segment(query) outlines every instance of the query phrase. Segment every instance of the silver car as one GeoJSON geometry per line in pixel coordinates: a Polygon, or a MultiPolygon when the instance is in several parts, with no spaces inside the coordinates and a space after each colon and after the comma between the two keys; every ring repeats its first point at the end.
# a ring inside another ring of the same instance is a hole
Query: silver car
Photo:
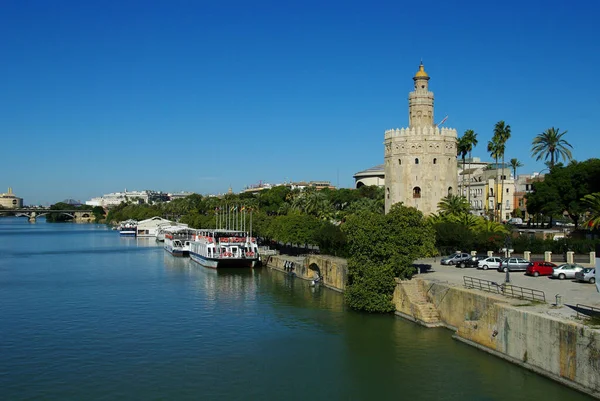
{"type": "Polygon", "coordinates": [[[575,273],[575,278],[577,281],[586,282],[593,284],[595,283],[595,268],[584,268],[584,269],[580,271],[575,273]]]}
{"type": "Polygon", "coordinates": [[[531,262],[521,258],[507,258],[502,260],[497,270],[501,272],[505,272],[509,270],[512,271],[525,271],[531,262]]]}
{"type": "Polygon", "coordinates": [[[555,268],[552,276],[553,278],[557,278],[562,280],[566,278],[575,278],[576,273],[581,271],[584,269],[582,266],[574,264],[564,264],[555,268]]]}
{"type": "Polygon", "coordinates": [[[455,253],[457,254],[450,255],[442,258],[440,262],[443,265],[456,265],[463,261],[465,261],[471,258],[472,257],[470,254],[466,253],[455,253]]]}
{"type": "Polygon", "coordinates": [[[498,257],[488,257],[480,260],[477,268],[480,269],[486,270],[491,269],[498,269],[500,265],[502,259],[498,257]]]}

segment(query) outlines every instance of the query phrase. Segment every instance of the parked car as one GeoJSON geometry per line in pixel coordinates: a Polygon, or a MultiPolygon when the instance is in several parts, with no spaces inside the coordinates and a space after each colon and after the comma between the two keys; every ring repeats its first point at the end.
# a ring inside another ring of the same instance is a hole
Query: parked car
{"type": "Polygon", "coordinates": [[[480,260],[477,268],[480,269],[486,270],[491,269],[498,269],[502,260],[500,257],[487,257],[480,260]]]}
{"type": "Polygon", "coordinates": [[[468,259],[459,261],[456,265],[457,267],[464,268],[469,267],[473,268],[477,268],[479,263],[479,258],[476,256],[472,256],[468,259]]]}
{"type": "Polygon", "coordinates": [[[593,284],[595,283],[595,268],[584,268],[584,269],[580,271],[575,273],[575,278],[577,281],[586,282],[593,284]]]}
{"type": "Polygon", "coordinates": [[[498,272],[515,271],[525,271],[529,265],[530,262],[524,259],[518,258],[507,258],[502,260],[498,268],[498,272]]]}
{"type": "Polygon", "coordinates": [[[444,265],[454,265],[460,263],[461,261],[465,261],[471,258],[471,255],[467,253],[455,253],[457,254],[450,255],[445,257],[441,259],[441,264],[444,265]]]}
{"type": "Polygon", "coordinates": [[[575,274],[580,271],[584,269],[582,266],[574,264],[564,264],[555,268],[552,275],[553,278],[563,279],[568,278],[575,278],[575,274]]]}
{"type": "Polygon", "coordinates": [[[551,276],[553,272],[557,265],[551,262],[539,261],[535,261],[530,263],[526,270],[526,275],[530,275],[536,277],[541,276],[539,275],[546,276],[551,276]]]}

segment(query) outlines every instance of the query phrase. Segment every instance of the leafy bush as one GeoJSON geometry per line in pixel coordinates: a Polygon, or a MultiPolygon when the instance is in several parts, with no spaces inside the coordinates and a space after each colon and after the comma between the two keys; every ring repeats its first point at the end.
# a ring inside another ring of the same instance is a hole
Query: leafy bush
{"type": "Polygon", "coordinates": [[[435,253],[435,233],[432,227],[426,223],[421,212],[398,204],[393,206],[387,215],[365,211],[349,216],[342,228],[347,237],[349,258],[348,262],[349,272],[345,298],[349,306],[355,309],[370,312],[393,312],[392,296],[395,286],[394,277],[409,278],[415,273],[413,263],[416,258],[430,256],[435,253]]]}

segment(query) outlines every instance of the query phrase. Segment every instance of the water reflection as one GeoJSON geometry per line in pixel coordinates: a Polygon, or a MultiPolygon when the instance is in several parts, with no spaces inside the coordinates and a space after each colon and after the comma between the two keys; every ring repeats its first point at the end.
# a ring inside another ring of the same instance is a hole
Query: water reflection
{"type": "Polygon", "coordinates": [[[255,301],[260,278],[260,276],[254,269],[212,269],[206,268],[192,261],[188,258],[181,258],[175,257],[165,252],[164,259],[165,267],[171,271],[186,275],[199,294],[204,298],[213,302],[212,306],[216,308],[215,302],[222,301],[255,301]]]}

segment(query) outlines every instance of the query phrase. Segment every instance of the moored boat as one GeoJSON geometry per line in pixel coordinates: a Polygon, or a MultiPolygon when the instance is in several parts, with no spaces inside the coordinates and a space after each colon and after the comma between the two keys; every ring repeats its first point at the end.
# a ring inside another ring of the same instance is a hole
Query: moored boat
{"type": "Polygon", "coordinates": [[[164,249],[174,256],[189,256],[190,244],[196,233],[195,230],[183,227],[172,226],[164,230],[164,249]]]}
{"type": "Polygon", "coordinates": [[[137,221],[135,220],[130,219],[120,223],[118,228],[120,235],[120,236],[135,237],[137,232],[137,221]]]}
{"type": "Polygon", "coordinates": [[[245,231],[232,230],[215,229],[211,230],[198,230],[195,240],[191,242],[189,254],[191,259],[196,262],[205,267],[217,269],[230,267],[233,268],[251,268],[256,266],[260,256],[256,239],[251,237],[245,231]]]}
{"type": "Polygon", "coordinates": [[[158,226],[156,230],[155,239],[158,242],[164,242],[166,232],[171,230],[175,227],[184,228],[188,228],[188,224],[174,223],[166,223],[158,226]]]}

